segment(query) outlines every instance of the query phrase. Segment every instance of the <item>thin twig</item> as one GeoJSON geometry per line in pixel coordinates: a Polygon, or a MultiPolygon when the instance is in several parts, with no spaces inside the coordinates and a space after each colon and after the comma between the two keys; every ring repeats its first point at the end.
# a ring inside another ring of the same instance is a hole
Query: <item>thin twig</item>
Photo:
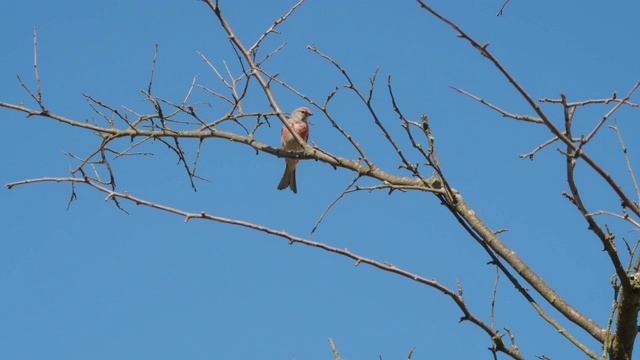
{"type": "Polygon", "coordinates": [[[537,146],[535,149],[528,153],[519,155],[520,158],[523,159],[530,158],[528,159],[533,160],[534,155],[545,147],[553,143],[558,140],[557,136],[554,137],[546,141],[542,144],[537,146]]]}
{"type": "Polygon", "coordinates": [[[181,105],[181,108],[184,108],[196,84],[196,81],[199,76],[199,74],[196,74],[193,79],[190,87],[188,91],[186,96],[181,105]]]}
{"type": "Polygon", "coordinates": [[[148,85],[147,92],[149,94],[151,94],[151,91],[154,73],[156,61],[158,53],[158,50],[159,48],[157,43],[155,46],[154,56],[153,57],[152,64],[150,72],[150,77],[148,85]]]}
{"type": "Polygon", "coordinates": [[[521,115],[509,113],[502,109],[488,102],[483,99],[463,90],[458,88],[454,86],[448,86],[451,88],[477,101],[498,112],[504,116],[512,119],[519,120],[536,123],[545,123],[538,117],[534,117],[527,115],[521,115]]]}
{"type": "Polygon", "coordinates": [[[414,351],[416,347],[415,346],[411,348],[407,356],[407,360],[410,360],[414,351]]]}
{"type": "MultiPolygon", "coordinates": [[[[401,125],[405,130],[412,145],[427,161],[427,165],[432,167],[436,172],[439,180],[442,184],[447,193],[447,197],[450,201],[454,198],[450,195],[452,190],[448,184],[441,169],[435,149],[435,139],[432,135],[429,127],[428,118],[425,114],[421,116],[422,125],[419,125],[413,121],[408,120],[401,111],[395,99],[391,83],[391,75],[388,78],[388,89],[393,109],[398,115],[401,121],[401,125]],[[427,152],[423,150],[422,145],[416,142],[410,130],[409,125],[412,124],[421,129],[429,145],[427,152]]],[[[427,181],[422,174],[418,171],[418,165],[407,165],[407,167],[415,176],[424,181],[427,181]]]]}
{"type": "Polygon", "coordinates": [[[620,131],[618,125],[617,120],[618,119],[614,118],[614,127],[609,126],[617,133],[625,159],[629,173],[634,184],[634,186],[639,203],[640,201],[640,189],[632,168],[627,148],[624,142],[620,131]]]}
{"type": "Polygon", "coordinates": [[[492,329],[495,329],[495,303],[497,294],[497,290],[499,281],[500,273],[499,268],[500,267],[496,266],[496,272],[493,291],[492,295],[490,316],[491,324],[492,329]]]}
{"type": "Polygon", "coordinates": [[[511,0],[506,0],[501,7],[499,11],[496,15],[497,16],[501,16],[503,13],[503,11],[506,6],[510,1],[511,0]]]}
{"type": "Polygon", "coordinates": [[[316,222],[309,234],[309,238],[311,238],[313,234],[319,225],[322,221],[329,210],[344,196],[347,192],[361,177],[361,175],[358,175],[334,200],[330,203],[324,211],[316,222]]]}
{"type": "MultiPolygon", "coordinates": [[[[611,102],[619,103],[623,103],[631,107],[638,107],[638,104],[628,101],[624,101],[615,97],[604,99],[590,99],[581,101],[573,102],[568,102],[567,106],[571,108],[575,108],[587,105],[594,104],[608,104],[611,102]]],[[[563,101],[560,99],[543,98],[538,100],[539,102],[556,103],[560,103],[563,101]]]]}
{"type": "MultiPolygon", "coordinates": [[[[271,52],[267,54],[267,55],[257,62],[256,63],[257,66],[261,66],[264,62],[284,48],[284,47],[286,44],[286,42],[282,44],[277,48],[271,52]]],[[[261,67],[260,69],[262,71],[263,71],[261,67]]]]}
{"type": "Polygon", "coordinates": [[[278,32],[275,29],[278,25],[286,20],[298,7],[302,5],[305,0],[301,0],[290,8],[287,13],[276,20],[267,31],[264,32],[258,39],[248,50],[248,52],[254,55],[261,43],[269,34],[278,32]]]}
{"type": "Polygon", "coordinates": [[[589,216],[607,215],[611,216],[627,221],[633,225],[636,229],[640,229],[640,222],[639,222],[634,219],[630,217],[628,213],[626,213],[622,215],[612,212],[604,210],[598,210],[598,211],[591,213],[586,214],[589,216]]]}
{"type": "Polygon", "coordinates": [[[38,104],[42,107],[42,110],[46,112],[42,102],[42,96],[41,92],[40,79],[38,71],[37,58],[37,29],[38,28],[34,27],[33,39],[34,57],[34,70],[36,83],[37,99],[38,104]]]}
{"type": "Polygon", "coordinates": [[[586,135],[585,142],[590,141],[595,135],[600,128],[613,113],[624,104],[625,104],[640,85],[640,80],[635,85],[622,100],[615,105],[609,112],[605,114],[592,131],[587,137],[586,135]]]}

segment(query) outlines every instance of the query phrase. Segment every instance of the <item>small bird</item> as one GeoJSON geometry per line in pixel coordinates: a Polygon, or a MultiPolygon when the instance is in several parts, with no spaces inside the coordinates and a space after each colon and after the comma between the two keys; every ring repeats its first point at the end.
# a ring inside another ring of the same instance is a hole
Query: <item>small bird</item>
{"type": "MultiPolygon", "coordinates": [[[[299,107],[293,111],[288,121],[293,129],[302,139],[306,144],[309,134],[309,130],[307,122],[309,116],[313,115],[308,107],[299,107]]],[[[278,186],[278,191],[288,187],[295,193],[297,193],[296,178],[295,173],[298,160],[291,158],[285,158],[285,164],[286,164],[283,176],[278,186]]],[[[283,125],[281,133],[281,145],[282,149],[290,151],[299,151],[303,149],[298,143],[294,136],[290,133],[286,126],[283,125]]]]}

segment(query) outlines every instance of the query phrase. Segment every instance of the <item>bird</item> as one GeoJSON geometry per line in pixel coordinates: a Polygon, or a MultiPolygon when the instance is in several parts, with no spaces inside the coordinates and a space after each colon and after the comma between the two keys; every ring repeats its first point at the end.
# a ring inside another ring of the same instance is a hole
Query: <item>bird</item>
{"type": "MultiPolygon", "coordinates": [[[[308,122],[307,124],[308,117],[313,115],[309,108],[305,107],[299,107],[292,112],[288,121],[293,130],[297,132],[301,139],[306,143],[308,139],[309,133],[308,122]]],[[[288,187],[295,193],[297,193],[296,176],[296,168],[299,160],[292,158],[285,158],[285,169],[281,180],[278,186],[278,190],[282,190],[288,187]]],[[[281,149],[289,151],[301,151],[302,148],[296,139],[289,131],[283,123],[281,134],[281,149]]]]}

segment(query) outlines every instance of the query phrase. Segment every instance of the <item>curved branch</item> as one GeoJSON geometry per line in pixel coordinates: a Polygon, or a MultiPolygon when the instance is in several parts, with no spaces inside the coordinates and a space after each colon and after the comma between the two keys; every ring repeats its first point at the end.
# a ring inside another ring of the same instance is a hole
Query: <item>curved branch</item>
{"type": "Polygon", "coordinates": [[[526,115],[513,114],[506,111],[490,103],[485,100],[470,93],[454,86],[449,86],[450,88],[459,92],[462,94],[467,96],[473,99],[494,110],[501,114],[505,117],[511,118],[517,120],[519,120],[536,123],[543,123],[543,121],[539,118],[534,117],[526,115]]]}
{"type": "Polygon", "coordinates": [[[466,304],[461,294],[457,291],[452,290],[433,279],[429,279],[395,266],[387,262],[381,262],[356,254],[345,248],[340,248],[288,234],[285,230],[278,231],[268,227],[244,221],[216,216],[205,212],[195,213],[181,210],[133,196],[126,192],[122,193],[114,191],[90,180],[87,176],[83,178],[45,178],[25,180],[6,184],[9,189],[16,186],[32,183],[47,182],[62,182],[83,183],[107,195],[105,201],[113,200],[119,198],[141,205],[182,216],[186,222],[192,219],[201,219],[248,228],[288,240],[290,244],[297,243],[317,248],[349,258],[356,261],[355,265],[366,264],[387,272],[393,273],[438,290],[448,296],[462,312],[463,316],[459,321],[468,321],[479,327],[491,338],[496,349],[515,359],[524,359],[516,347],[509,348],[502,342],[500,334],[473,314],[466,304]]]}
{"type": "MultiPolygon", "coordinates": [[[[457,36],[465,39],[485,57],[489,59],[494,65],[521,95],[524,99],[532,108],[552,133],[579,155],[584,161],[604,179],[612,190],[619,196],[623,204],[640,217],[640,207],[630,199],[612,177],[612,176],[583,151],[579,151],[579,146],[575,144],[556,126],[551,121],[542,110],[538,104],[492,54],[488,49],[489,43],[481,44],[468,35],[457,25],[437,12],[421,0],[416,0],[421,7],[458,32],[457,36]]],[[[622,102],[626,102],[630,96],[640,84],[639,80],[622,102]]]]}
{"type": "MultiPolygon", "coordinates": [[[[463,202],[459,193],[455,192],[454,196],[458,198],[455,202],[455,206],[441,199],[467,232],[479,243],[492,259],[491,263],[495,264],[507,277],[508,279],[541,317],[550,324],[561,334],[577,347],[590,357],[598,360],[598,356],[586,346],[579,341],[555,320],[547,314],[515,277],[510,270],[505,267],[496,254],[502,258],[526,280],[553,305],[556,302],[561,302],[560,306],[569,311],[574,312],[583,319],[591,321],[569,305],[560,297],[533,272],[527,266],[523,261],[518,258],[516,254],[500,241],[496,235],[498,232],[488,229],[484,223],[478,219],[471,224],[469,216],[475,216],[475,213],[463,202]],[[549,290],[553,300],[550,301],[541,293],[536,284],[531,284],[530,280],[534,280],[536,278],[549,290]],[[487,239],[484,233],[477,232],[482,228],[486,230],[486,234],[491,234],[494,239],[487,239]],[[509,258],[505,258],[505,254],[511,254],[509,258]]],[[[596,331],[598,326],[594,322],[596,331]]]]}
{"type": "Polygon", "coordinates": [[[539,276],[512,250],[503,243],[495,234],[475,213],[466,203],[462,197],[456,193],[457,202],[453,205],[458,213],[464,218],[474,231],[484,239],[485,243],[489,246],[502,258],[540,294],[543,298],[567,318],[582,328],[599,341],[604,341],[605,331],[597,323],[580,312],[569,304],[561,297],[539,276]]]}

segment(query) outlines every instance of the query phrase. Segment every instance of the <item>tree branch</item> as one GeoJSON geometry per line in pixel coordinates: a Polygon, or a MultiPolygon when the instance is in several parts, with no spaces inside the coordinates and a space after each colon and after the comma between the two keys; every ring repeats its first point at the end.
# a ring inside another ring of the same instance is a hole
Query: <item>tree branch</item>
{"type": "Polygon", "coordinates": [[[182,216],[185,222],[195,219],[208,220],[247,228],[285,239],[291,244],[297,243],[331,252],[356,261],[355,265],[366,264],[387,272],[393,273],[438,290],[448,296],[462,312],[463,316],[460,321],[469,321],[481,329],[490,336],[497,350],[506,354],[515,359],[524,359],[517,348],[509,348],[502,342],[501,337],[494,329],[472,314],[461,294],[444,286],[434,279],[429,279],[395,266],[387,262],[381,262],[356,254],[345,248],[334,247],[321,242],[317,242],[291,235],[284,230],[279,231],[260,225],[244,221],[226,218],[210,214],[203,211],[196,213],[181,210],[133,196],[127,192],[122,193],[114,191],[99,184],[85,176],[81,178],[44,178],[24,180],[6,184],[9,189],[20,185],[45,182],[61,182],[82,183],[106,194],[105,202],[118,198],[148,207],[182,216]]]}
{"type": "MultiPolygon", "coordinates": [[[[620,198],[624,205],[638,216],[640,216],[640,207],[632,201],[628,197],[621,188],[605,170],[583,151],[578,152],[578,146],[573,143],[558,127],[553,124],[537,103],[493,55],[488,49],[489,43],[481,44],[468,35],[457,25],[437,12],[421,0],[416,0],[420,6],[444,23],[453,28],[457,33],[458,37],[465,39],[485,57],[491,61],[494,65],[520,94],[531,107],[552,133],[575,152],[594,170],[606,181],[609,186],[620,198]]],[[[630,93],[631,93],[640,85],[640,81],[638,81],[630,93]]]]}

